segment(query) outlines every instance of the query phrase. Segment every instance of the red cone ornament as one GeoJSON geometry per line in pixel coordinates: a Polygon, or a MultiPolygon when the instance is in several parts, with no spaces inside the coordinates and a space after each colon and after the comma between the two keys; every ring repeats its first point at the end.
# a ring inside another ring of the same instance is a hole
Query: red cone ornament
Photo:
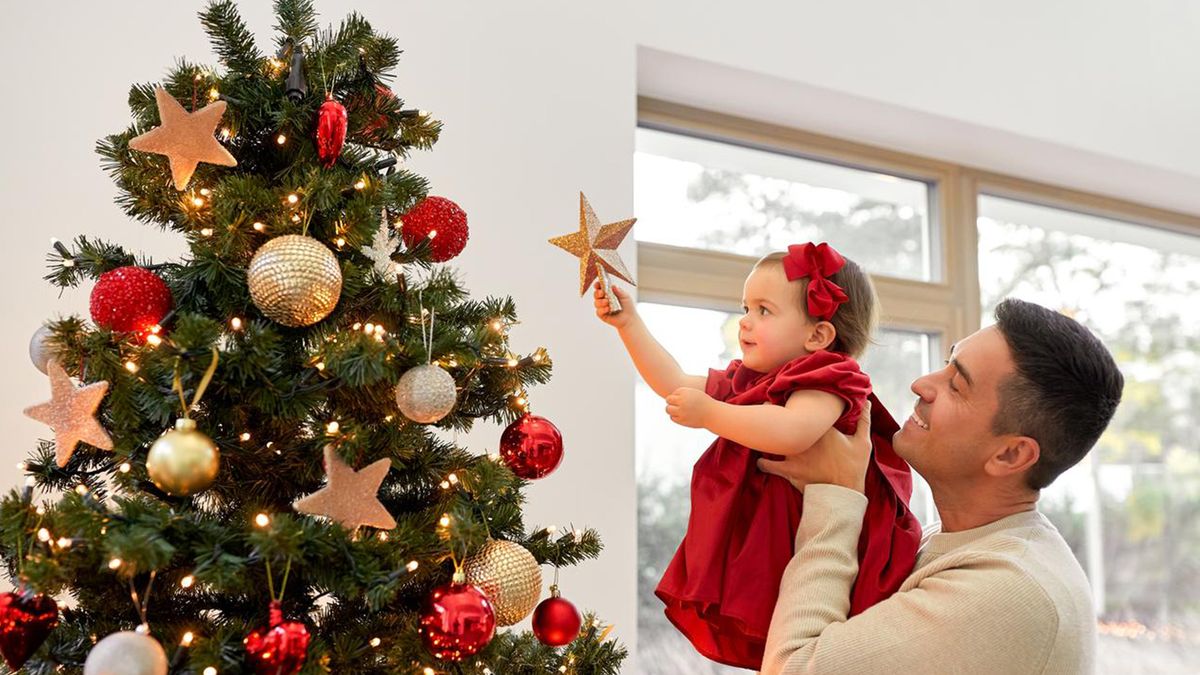
{"type": "Polygon", "coordinates": [[[496,626],[496,618],[490,602],[484,593],[477,587],[465,583],[465,574],[457,572],[453,583],[437,587],[428,598],[419,619],[419,632],[427,650],[437,658],[450,661],[459,661],[478,652],[492,640],[496,626]]]}
{"type": "Polygon", "coordinates": [[[537,606],[532,616],[532,629],[536,637],[544,644],[555,647],[562,646],[570,643],[579,635],[582,624],[582,617],[574,604],[561,597],[557,586],[551,586],[551,597],[544,600],[537,606]]]}
{"type": "Polygon", "coordinates": [[[527,479],[539,479],[551,473],[561,462],[563,454],[563,446],[561,432],[548,419],[527,413],[507,427],[501,435],[499,452],[504,462],[517,476],[527,479]]]}
{"type": "Polygon", "coordinates": [[[347,127],[347,110],[342,104],[327,95],[326,101],[320,106],[316,132],[316,142],[319,159],[324,168],[331,168],[336,162],[340,155],[346,137],[347,127]]]}
{"type": "Polygon", "coordinates": [[[7,592],[0,595],[0,653],[11,670],[16,671],[20,669],[32,654],[36,652],[49,634],[58,625],[58,609],[55,601],[49,596],[27,592],[7,592]]]}
{"type": "Polygon", "coordinates": [[[257,628],[247,635],[243,642],[257,675],[293,675],[301,670],[305,662],[310,635],[304,623],[296,621],[284,621],[280,601],[271,601],[269,611],[269,626],[257,628]]]}
{"type": "Polygon", "coordinates": [[[432,261],[437,262],[445,262],[460,254],[465,247],[469,236],[466,213],[454,201],[438,196],[429,196],[420,202],[402,217],[401,234],[406,246],[413,248],[427,238],[431,237],[429,242],[432,261]]]}
{"type": "Polygon", "coordinates": [[[136,266],[127,266],[112,270],[101,275],[90,295],[90,313],[93,320],[98,326],[117,332],[137,332],[145,335],[165,317],[172,307],[172,296],[165,282],[153,272],[136,266]]]}

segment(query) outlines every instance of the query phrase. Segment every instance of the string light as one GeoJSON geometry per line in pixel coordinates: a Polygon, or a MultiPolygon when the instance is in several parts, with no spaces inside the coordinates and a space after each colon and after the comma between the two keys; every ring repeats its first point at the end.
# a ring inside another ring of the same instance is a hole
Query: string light
{"type": "Polygon", "coordinates": [[[285,134],[280,133],[276,139],[277,144],[282,146],[286,143],[287,139],[285,134]]]}
{"type": "Polygon", "coordinates": [[[354,185],[355,190],[363,190],[367,184],[365,180],[359,179],[354,185]]]}
{"type": "Polygon", "coordinates": [[[195,580],[194,576],[189,574],[181,579],[180,586],[185,589],[191,588],[194,584],[195,580]]]}
{"type": "Polygon", "coordinates": [[[434,239],[437,235],[437,231],[435,228],[434,230],[430,230],[430,231],[427,236],[430,240],[434,239]]]}
{"type": "Polygon", "coordinates": [[[206,197],[211,195],[211,190],[208,188],[201,188],[199,191],[201,195],[206,196],[206,197]]]}
{"type": "Polygon", "coordinates": [[[205,202],[203,198],[199,197],[192,197],[192,204],[196,207],[200,207],[204,206],[205,202]]]}
{"type": "Polygon", "coordinates": [[[36,515],[41,516],[45,515],[46,511],[44,505],[38,505],[35,510],[36,515]]]}
{"type": "Polygon", "coordinates": [[[326,428],[326,432],[331,435],[339,432],[340,426],[338,421],[335,420],[328,423],[326,428]]]}
{"type": "Polygon", "coordinates": [[[407,571],[411,573],[416,571],[419,566],[419,562],[415,560],[408,562],[406,566],[407,571]]]}
{"type": "Polygon", "coordinates": [[[507,361],[507,366],[510,368],[515,368],[519,363],[518,359],[513,358],[509,358],[507,361]]]}
{"type": "Polygon", "coordinates": [[[242,319],[238,317],[233,317],[230,321],[230,325],[232,329],[236,331],[241,329],[243,325],[242,319]]]}
{"type": "Polygon", "coordinates": [[[80,496],[84,496],[88,494],[89,490],[84,484],[80,484],[75,487],[74,491],[80,496]]]}
{"type": "Polygon", "coordinates": [[[435,671],[430,667],[425,667],[423,671],[423,675],[436,675],[436,671],[435,671]]]}
{"type": "Polygon", "coordinates": [[[214,667],[210,666],[205,668],[202,675],[218,675],[218,670],[214,667]]]}
{"type": "Polygon", "coordinates": [[[265,224],[260,221],[255,221],[252,226],[255,231],[261,232],[265,230],[265,224]]]}
{"type": "Polygon", "coordinates": [[[287,202],[290,204],[294,204],[298,203],[299,199],[298,194],[292,193],[287,196],[287,202]]]}
{"type": "Polygon", "coordinates": [[[378,540],[387,542],[389,538],[387,533],[385,532],[379,532],[378,535],[378,540]]]}
{"type": "Polygon", "coordinates": [[[503,328],[503,323],[498,318],[491,323],[491,327],[493,331],[500,332],[503,328]]]}
{"type": "Polygon", "coordinates": [[[323,371],[325,367],[325,363],[323,361],[319,361],[313,366],[319,371],[323,371]]]}
{"type": "Polygon", "coordinates": [[[138,365],[132,360],[127,360],[124,365],[127,371],[131,373],[137,373],[139,369],[138,365]]]}
{"type": "Polygon", "coordinates": [[[212,87],[209,92],[209,98],[214,101],[218,99],[220,96],[219,90],[215,87],[212,87]]]}
{"type": "Polygon", "coordinates": [[[443,514],[439,521],[439,525],[444,528],[449,526],[451,521],[449,514],[443,514]]]}
{"type": "MultiPolygon", "coordinates": [[[[161,345],[163,341],[162,338],[153,332],[151,334],[147,335],[146,339],[147,343],[151,345],[156,347],[161,345]]],[[[156,326],[155,329],[160,328],[156,326]]]]}
{"type": "Polygon", "coordinates": [[[370,647],[376,648],[380,646],[382,642],[380,638],[374,637],[369,641],[370,647]]]}
{"type": "Polygon", "coordinates": [[[259,527],[265,528],[270,524],[270,520],[269,516],[265,513],[260,513],[255,516],[254,523],[259,527]]]}
{"type": "Polygon", "coordinates": [[[114,557],[108,562],[108,566],[110,570],[116,570],[120,568],[123,563],[121,559],[114,557]]]}
{"type": "Polygon", "coordinates": [[[56,543],[61,548],[69,548],[72,544],[74,540],[67,538],[63,537],[58,539],[56,543]]]}
{"type": "Polygon", "coordinates": [[[344,246],[346,242],[344,238],[342,237],[338,237],[335,242],[337,247],[340,249],[344,246]]]}
{"type": "Polygon", "coordinates": [[[450,473],[447,479],[450,484],[458,484],[458,478],[455,473],[450,473]]]}
{"type": "Polygon", "coordinates": [[[211,228],[205,227],[200,230],[200,234],[205,237],[211,237],[215,231],[211,228]]]}
{"type": "Polygon", "coordinates": [[[122,473],[129,473],[131,470],[131,464],[128,462],[123,462],[117,469],[122,473]]]}
{"type": "Polygon", "coordinates": [[[48,542],[51,538],[50,531],[46,528],[40,528],[37,533],[37,537],[39,541],[44,542],[48,542]]]}
{"type": "Polygon", "coordinates": [[[180,645],[184,647],[189,647],[194,639],[194,635],[190,630],[184,633],[180,642],[180,645]]]}
{"type": "Polygon", "coordinates": [[[291,217],[292,222],[295,223],[299,223],[301,219],[300,215],[298,214],[293,214],[291,217]]]}
{"type": "Polygon", "coordinates": [[[240,436],[240,440],[244,442],[249,441],[251,438],[251,434],[248,432],[243,432],[240,436]]]}
{"type": "Polygon", "coordinates": [[[221,127],[220,134],[223,140],[229,140],[232,134],[229,127],[221,127]]]}

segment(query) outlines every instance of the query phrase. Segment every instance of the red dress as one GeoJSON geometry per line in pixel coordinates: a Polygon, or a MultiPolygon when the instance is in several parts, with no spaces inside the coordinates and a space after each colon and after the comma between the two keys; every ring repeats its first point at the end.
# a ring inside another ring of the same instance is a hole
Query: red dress
{"type": "MultiPolygon", "coordinates": [[[[793,556],[795,536],[802,512],[802,494],[784,479],[758,471],[755,460],[766,455],[719,437],[695,464],[691,485],[691,508],[687,532],[656,590],[667,616],[703,656],[726,665],[756,669],[761,667],[766,637],[784,569],[793,556]]],[[[769,373],[756,372],[734,360],[725,371],[710,370],[705,392],[719,401],[740,405],[768,404],[783,405],[795,390],[822,390],[837,396],[846,402],[846,410],[833,426],[844,434],[854,433],[864,402],[871,397],[873,454],[866,478],[866,494],[869,500],[859,544],[860,570],[851,594],[851,616],[893,594],[914,566],[920,535],[919,523],[907,508],[912,486],[908,465],[895,454],[890,441],[899,426],[871,392],[869,379],[850,356],[823,350],[792,361],[769,373]]]]}

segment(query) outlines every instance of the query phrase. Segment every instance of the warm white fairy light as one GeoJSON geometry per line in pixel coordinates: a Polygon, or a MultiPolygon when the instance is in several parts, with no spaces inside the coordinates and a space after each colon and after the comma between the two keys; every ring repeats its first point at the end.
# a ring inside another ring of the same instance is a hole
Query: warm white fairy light
{"type": "Polygon", "coordinates": [[[448,482],[451,484],[457,484],[459,479],[455,473],[450,473],[447,478],[448,482]]]}
{"type": "Polygon", "coordinates": [[[72,539],[63,537],[58,539],[56,543],[57,543],[58,547],[63,548],[68,548],[72,545],[73,541],[72,539]]]}
{"type": "Polygon", "coordinates": [[[298,203],[299,199],[298,195],[294,193],[290,193],[286,199],[289,204],[294,204],[298,203]]]}
{"type": "Polygon", "coordinates": [[[265,224],[260,221],[255,221],[252,226],[255,231],[261,232],[265,230],[265,224]]]}
{"type": "Polygon", "coordinates": [[[180,645],[184,647],[189,647],[194,639],[194,634],[190,631],[186,631],[180,640],[180,645]]]}
{"type": "Polygon", "coordinates": [[[335,241],[336,246],[340,249],[345,246],[346,240],[342,237],[338,237],[335,241]]]}
{"type": "Polygon", "coordinates": [[[567,671],[567,666],[562,664],[559,668],[559,672],[562,673],[566,673],[567,671]]]}
{"type": "Polygon", "coordinates": [[[423,671],[423,675],[436,675],[436,671],[430,667],[425,667],[423,671]]]}
{"type": "Polygon", "coordinates": [[[440,483],[440,487],[443,489],[449,489],[451,485],[450,485],[449,481],[444,480],[440,483]]]}
{"type": "Polygon", "coordinates": [[[205,202],[203,198],[197,196],[192,198],[192,204],[196,207],[200,207],[204,206],[205,202]]]}
{"type": "Polygon", "coordinates": [[[108,566],[110,570],[114,570],[118,569],[122,566],[123,562],[120,558],[114,557],[108,562],[108,566]]]}
{"type": "Polygon", "coordinates": [[[211,237],[215,231],[211,228],[205,227],[200,230],[200,234],[205,237],[211,237]]]}
{"type": "Polygon", "coordinates": [[[122,473],[129,473],[132,467],[129,462],[124,462],[118,466],[118,470],[122,473]]]}
{"type": "Polygon", "coordinates": [[[147,343],[151,345],[156,347],[162,344],[163,340],[159,335],[152,333],[146,336],[147,343]]]}
{"type": "Polygon", "coordinates": [[[376,648],[380,646],[382,642],[381,638],[375,637],[369,641],[370,647],[376,648]]]}
{"type": "Polygon", "coordinates": [[[180,586],[185,589],[191,588],[194,584],[195,580],[194,576],[189,574],[181,579],[180,586]]]}
{"type": "Polygon", "coordinates": [[[254,521],[257,526],[263,528],[267,527],[270,523],[270,517],[265,513],[258,513],[255,517],[254,521]]]}
{"type": "Polygon", "coordinates": [[[574,540],[576,544],[581,543],[584,535],[584,532],[578,529],[574,529],[572,533],[574,540]]]}
{"type": "Polygon", "coordinates": [[[339,432],[340,426],[338,421],[335,420],[328,423],[326,427],[326,432],[331,435],[339,432]]]}
{"type": "Polygon", "coordinates": [[[359,179],[354,185],[355,190],[364,190],[367,185],[365,180],[359,179]]]}
{"type": "Polygon", "coordinates": [[[39,541],[43,542],[47,542],[51,539],[51,535],[48,529],[43,527],[37,531],[37,537],[39,541]]]}
{"type": "Polygon", "coordinates": [[[215,667],[209,666],[204,669],[202,675],[218,675],[218,671],[215,667]]]}
{"type": "Polygon", "coordinates": [[[406,569],[411,573],[416,571],[419,566],[419,561],[413,560],[406,565],[406,569]]]}
{"type": "Polygon", "coordinates": [[[78,495],[83,496],[88,495],[89,489],[85,485],[79,484],[73,489],[78,495]]]}
{"type": "Polygon", "coordinates": [[[215,87],[212,87],[209,92],[209,98],[214,101],[218,99],[220,96],[219,90],[215,87]]]}
{"type": "Polygon", "coordinates": [[[46,511],[44,505],[38,505],[35,510],[36,515],[41,516],[45,515],[46,511]]]}
{"type": "Polygon", "coordinates": [[[288,139],[285,134],[280,133],[277,137],[276,141],[278,145],[284,145],[288,139]]]}
{"type": "Polygon", "coordinates": [[[241,318],[237,317],[233,317],[230,321],[230,325],[233,330],[240,330],[243,326],[243,322],[241,318]]]}
{"type": "Polygon", "coordinates": [[[546,533],[550,536],[554,536],[557,532],[558,528],[554,524],[545,528],[546,533]]]}
{"type": "Polygon", "coordinates": [[[493,331],[500,332],[503,328],[503,323],[498,318],[491,323],[491,327],[493,331]]]}
{"type": "Polygon", "coordinates": [[[323,361],[319,361],[313,365],[319,371],[323,371],[325,368],[325,364],[323,361]]]}
{"type": "Polygon", "coordinates": [[[293,214],[291,217],[292,222],[295,223],[299,223],[301,220],[301,216],[298,214],[293,214]]]}
{"type": "Polygon", "coordinates": [[[211,190],[208,188],[202,188],[198,191],[202,196],[206,196],[206,197],[211,195],[211,190]]]}
{"type": "Polygon", "coordinates": [[[127,371],[131,373],[137,373],[140,367],[132,360],[127,360],[124,365],[127,371]]]}
{"type": "Polygon", "coordinates": [[[222,127],[220,133],[222,140],[230,140],[232,133],[229,127],[222,127]]]}
{"type": "Polygon", "coordinates": [[[520,362],[516,359],[514,358],[510,358],[507,360],[507,364],[509,368],[513,368],[517,366],[520,362]]]}
{"type": "Polygon", "coordinates": [[[385,532],[379,532],[378,535],[378,540],[387,542],[389,538],[387,533],[385,532]]]}
{"type": "Polygon", "coordinates": [[[241,441],[245,442],[250,440],[252,435],[248,432],[243,432],[239,437],[241,441]]]}
{"type": "Polygon", "coordinates": [[[389,422],[393,421],[394,417],[395,416],[390,414],[386,416],[385,416],[384,420],[385,422],[389,422]]]}
{"type": "Polygon", "coordinates": [[[439,520],[439,525],[444,528],[450,526],[451,519],[448,514],[444,514],[439,520]]]}
{"type": "Polygon", "coordinates": [[[437,235],[437,231],[435,228],[434,230],[430,230],[430,231],[427,236],[430,240],[434,239],[437,235]]]}

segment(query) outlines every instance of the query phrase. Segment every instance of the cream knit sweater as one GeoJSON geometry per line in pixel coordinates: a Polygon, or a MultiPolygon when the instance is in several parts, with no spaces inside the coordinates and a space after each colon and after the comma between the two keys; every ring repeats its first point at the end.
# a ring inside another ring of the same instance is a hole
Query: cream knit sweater
{"type": "Polygon", "coordinates": [[[803,515],[796,537],[796,553],[786,569],[771,624],[762,671],[763,675],[793,675],[812,673],[911,675],[929,673],[1090,673],[1094,671],[1095,621],[1086,577],[1059,532],[1037,511],[1022,512],[971,530],[952,533],[926,532],[915,568],[895,595],[848,620],[850,591],[857,572],[857,546],[867,502],[861,493],[831,485],[811,485],[805,490],[803,515]]]}

